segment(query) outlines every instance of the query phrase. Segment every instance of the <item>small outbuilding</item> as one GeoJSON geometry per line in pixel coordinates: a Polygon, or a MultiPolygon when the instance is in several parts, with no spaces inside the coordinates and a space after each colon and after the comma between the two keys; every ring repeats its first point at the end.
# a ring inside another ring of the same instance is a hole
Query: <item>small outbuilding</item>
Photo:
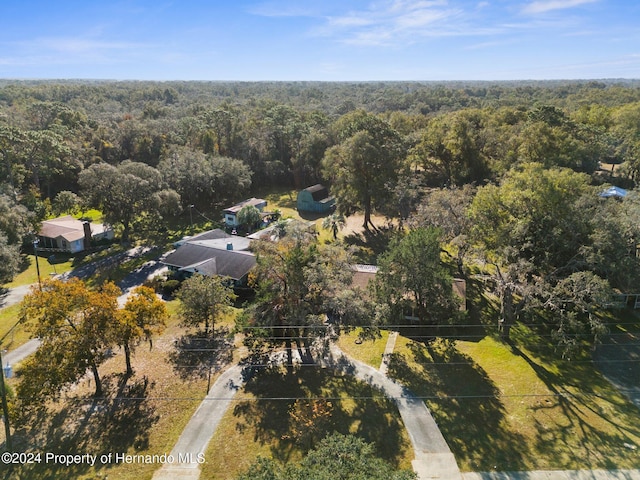
{"type": "Polygon", "coordinates": [[[612,186],[604,190],[598,195],[603,198],[612,198],[610,197],[621,199],[627,196],[627,190],[616,186],[612,186]]]}
{"type": "Polygon", "coordinates": [[[328,189],[320,183],[306,188],[298,193],[297,200],[297,210],[303,212],[326,213],[330,212],[335,207],[335,198],[329,195],[328,189]]]}

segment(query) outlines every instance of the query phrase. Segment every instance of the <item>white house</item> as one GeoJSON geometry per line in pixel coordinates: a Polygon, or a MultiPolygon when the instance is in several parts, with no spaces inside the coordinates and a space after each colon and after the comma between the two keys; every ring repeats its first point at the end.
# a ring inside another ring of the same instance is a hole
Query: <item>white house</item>
{"type": "Polygon", "coordinates": [[[246,200],[224,210],[224,219],[226,226],[233,228],[239,226],[239,224],[236,217],[238,212],[245,206],[253,206],[257,208],[262,213],[267,205],[267,201],[263,199],[253,197],[247,200],[246,200]]]}

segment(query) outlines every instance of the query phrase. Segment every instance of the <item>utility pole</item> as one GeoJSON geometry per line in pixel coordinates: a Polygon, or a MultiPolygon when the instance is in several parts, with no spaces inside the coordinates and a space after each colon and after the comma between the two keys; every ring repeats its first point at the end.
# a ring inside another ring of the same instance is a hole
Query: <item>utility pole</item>
{"type": "Polygon", "coordinates": [[[37,237],[33,242],[35,260],[36,262],[36,266],[38,279],[39,289],[42,290],[41,278],[39,266],[38,256],[37,247],[39,243],[39,239],[37,237]]]}
{"type": "Polygon", "coordinates": [[[191,204],[189,206],[190,219],[190,223],[191,233],[193,236],[193,226],[192,211],[195,205],[191,204]]]}
{"type": "Polygon", "coordinates": [[[6,451],[12,451],[12,445],[10,427],[9,421],[9,417],[6,387],[5,389],[4,368],[2,362],[1,348],[0,351],[0,392],[3,414],[6,439],[6,451]]]}

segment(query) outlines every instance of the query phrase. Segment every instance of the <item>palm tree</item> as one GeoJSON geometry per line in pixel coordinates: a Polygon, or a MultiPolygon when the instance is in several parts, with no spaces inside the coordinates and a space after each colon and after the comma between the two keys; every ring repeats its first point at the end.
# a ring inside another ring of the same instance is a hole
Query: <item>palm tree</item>
{"type": "Polygon", "coordinates": [[[346,223],[344,215],[338,213],[334,213],[329,216],[324,218],[322,224],[322,228],[331,230],[335,241],[337,239],[337,235],[340,229],[344,227],[346,223]]]}

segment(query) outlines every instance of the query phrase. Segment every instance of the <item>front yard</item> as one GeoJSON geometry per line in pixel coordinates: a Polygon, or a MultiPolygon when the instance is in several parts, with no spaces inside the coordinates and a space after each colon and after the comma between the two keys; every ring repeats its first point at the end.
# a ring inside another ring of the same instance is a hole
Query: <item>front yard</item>
{"type": "MultiPolygon", "coordinates": [[[[564,469],[639,469],[638,450],[640,443],[640,410],[608,382],[589,358],[572,361],[557,359],[530,345],[508,345],[489,337],[472,341],[436,342],[425,345],[399,336],[389,367],[389,374],[424,399],[454,454],[462,471],[514,471],[564,469]]],[[[354,336],[346,336],[339,340],[345,351],[378,368],[379,356],[371,356],[372,345],[356,345],[354,336]]],[[[377,340],[379,352],[385,340],[377,340]]]]}

